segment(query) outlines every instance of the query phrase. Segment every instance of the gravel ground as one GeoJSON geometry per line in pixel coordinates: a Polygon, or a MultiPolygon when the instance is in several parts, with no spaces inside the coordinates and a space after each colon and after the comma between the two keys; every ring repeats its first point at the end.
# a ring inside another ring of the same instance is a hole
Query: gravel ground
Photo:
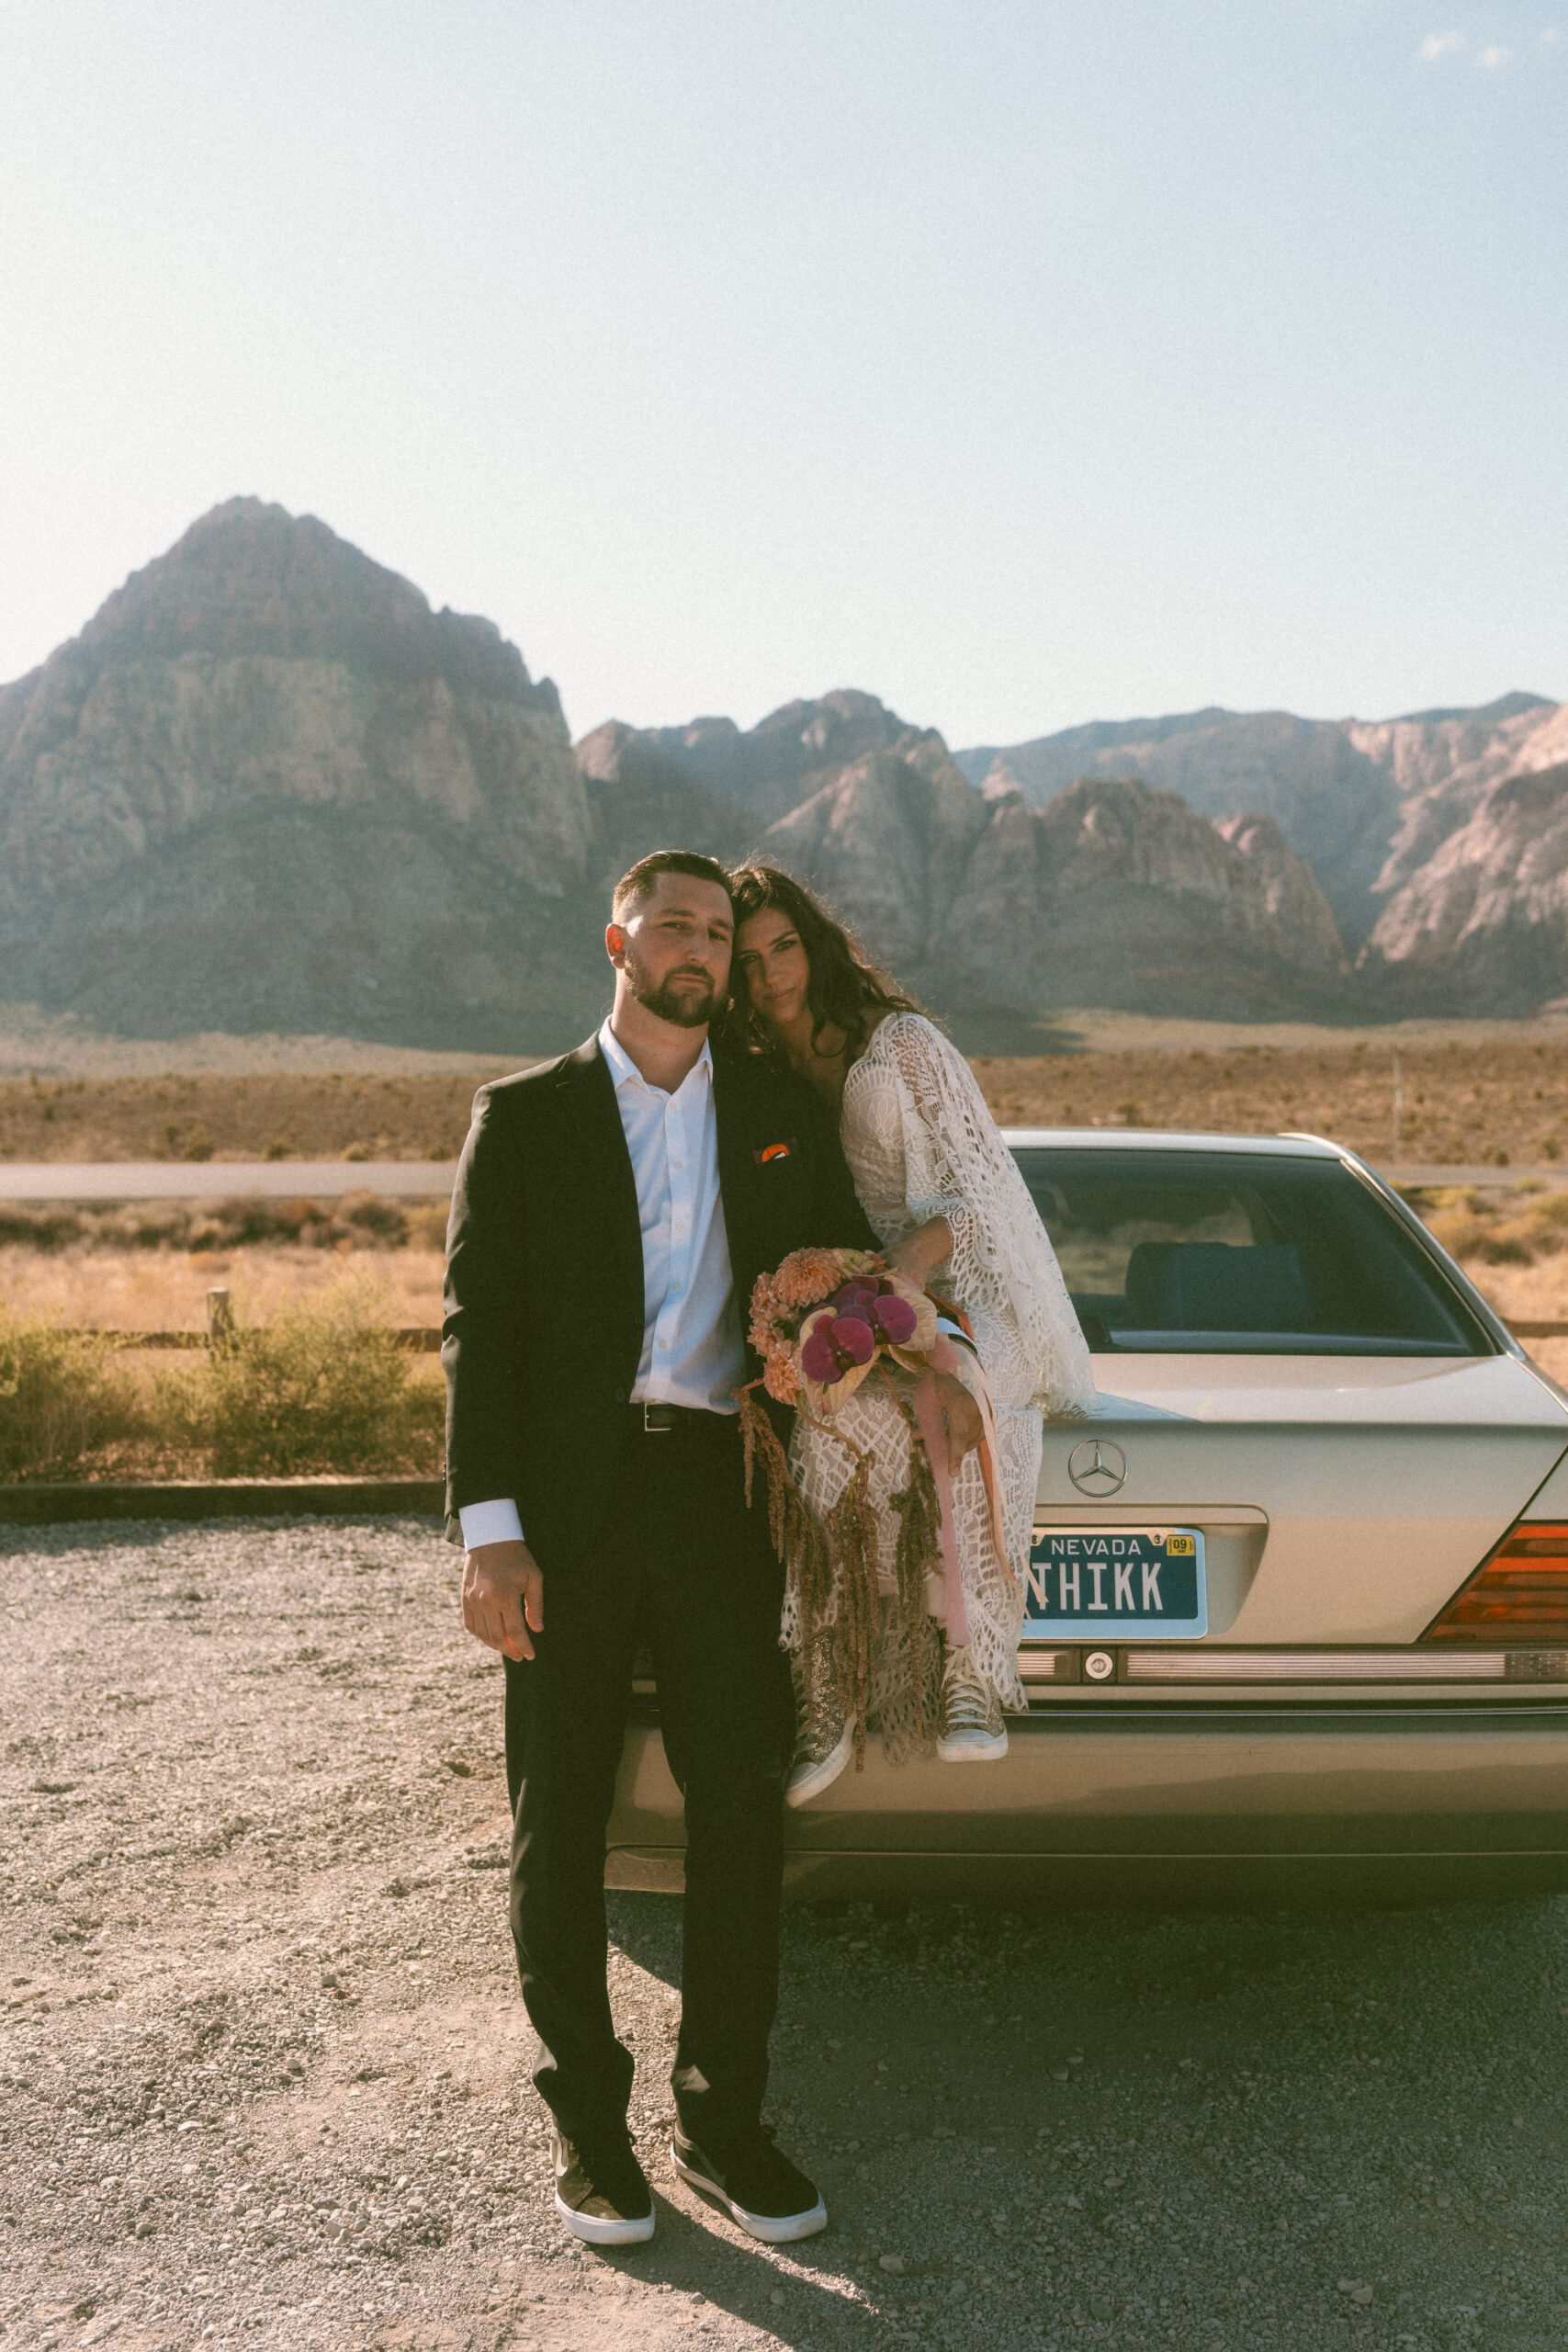
{"type": "Polygon", "coordinates": [[[660,2199],[655,2243],[616,2256],[574,2252],[550,2216],[544,2132],[504,1930],[498,1668],[463,1636],[454,1607],[458,1561],[426,1521],[383,1520],[5,1531],[3,2035],[0,2039],[0,2345],[544,2347],[548,2352],[713,2346],[1151,2347],[1554,2346],[1568,2338],[1561,2063],[1568,1991],[1568,1907],[1562,1901],[1386,1914],[1006,1917],[942,1905],[898,1917],[790,1911],[773,2109],[785,2143],[820,2174],[833,2225],[800,2250],[760,2251],[672,2178],[661,2158],[679,1931],[671,1900],[613,1897],[615,1999],[640,2061],[636,2123],[660,2199]]]}

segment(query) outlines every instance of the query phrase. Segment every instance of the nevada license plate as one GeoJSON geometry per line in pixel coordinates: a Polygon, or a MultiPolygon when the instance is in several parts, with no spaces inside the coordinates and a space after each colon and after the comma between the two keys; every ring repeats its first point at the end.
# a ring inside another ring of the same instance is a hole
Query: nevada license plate
{"type": "Polygon", "coordinates": [[[1101,1532],[1035,1528],[1029,1566],[1023,1639],[1197,1638],[1208,1632],[1202,1532],[1192,1529],[1122,1529],[1101,1532]]]}

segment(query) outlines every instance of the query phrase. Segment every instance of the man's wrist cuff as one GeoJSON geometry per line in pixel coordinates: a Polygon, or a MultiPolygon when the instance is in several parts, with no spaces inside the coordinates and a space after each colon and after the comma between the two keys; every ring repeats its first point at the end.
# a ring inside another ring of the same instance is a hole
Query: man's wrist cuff
{"type": "Polygon", "coordinates": [[[489,1500],[461,1507],[458,1513],[465,1547],[471,1550],[491,1543],[524,1540],[517,1505],[513,1498],[489,1500]]]}

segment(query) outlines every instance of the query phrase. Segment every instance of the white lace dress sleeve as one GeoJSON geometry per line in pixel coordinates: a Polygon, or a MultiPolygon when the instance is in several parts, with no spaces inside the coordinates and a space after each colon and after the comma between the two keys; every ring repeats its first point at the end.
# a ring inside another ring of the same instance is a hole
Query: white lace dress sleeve
{"type": "MultiPolygon", "coordinates": [[[[969,1454],[952,1483],[953,1528],[974,1663],[1010,1713],[1027,1708],[1016,1656],[1043,1443],[1042,1410],[1075,1416],[1091,1409],[1096,1397],[1089,1351],[1038,1214],[964,1058],[924,1016],[899,1013],[886,1018],[848,1075],[841,1123],[842,1146],[869,1221],[889,1249],[936,1216],[946,1217],[953,1237],[951,1257],[932,1283],[967,1315],[995,1409],[1003,1522],[1010,1558],[1000,1557],[978,1453],[969,1454]]],[[[888,1592],[899,1495],[909,1476],[908,1437],[892,1400],[867,1383],[842,1408],[836,1423],[843,1439],[865,1457],[869,1496],[877,1523],[879,1583],[888,1592]]],[[[910,1681],[919,1669],[904,1627],[890,1614],[879,1654],[873,1708],[891,1753],[908,1752],[916,1714],[910,1681]]],[[[807,1506],[820,1518],[838,1502],[853,1464],[844,1445],[800,1421],[791,1443],[791,1464],[807,1506]]],[[[784,1617],[786,1645],[797,1647],[802,1631],[792,1596],[784,1617]]]]}
{"type": "Polygon", "coordinates": [[[969,1315],[996,1401],[1015,1406],[1032,1401],[1046,1414],[1076,1416],[1093,1410],[1096,1394],[1089,1352],[1050,1243],[1019,1168],[996,1126],[968,1064],[946,1037],[920,1014],[895,1013],[883,1021],[848,1075],[842,1117],[842,1143],[866,1216],[886,1248],[939,1215],[947,1219],[954,1238],[951,1260],[933,1278],[969,1315]]]}

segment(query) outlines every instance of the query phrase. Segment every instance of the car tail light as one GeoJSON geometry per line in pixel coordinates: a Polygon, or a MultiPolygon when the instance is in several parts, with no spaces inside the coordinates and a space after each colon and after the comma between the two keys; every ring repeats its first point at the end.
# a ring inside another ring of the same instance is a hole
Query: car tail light
{"type": "Polygon", "coordinates": [[[1432,1642],[1563,1641],[1568,1638],[1568,1522],[1517,1522],[1427,1630],[1422,1639],[1432,1642]]]}

